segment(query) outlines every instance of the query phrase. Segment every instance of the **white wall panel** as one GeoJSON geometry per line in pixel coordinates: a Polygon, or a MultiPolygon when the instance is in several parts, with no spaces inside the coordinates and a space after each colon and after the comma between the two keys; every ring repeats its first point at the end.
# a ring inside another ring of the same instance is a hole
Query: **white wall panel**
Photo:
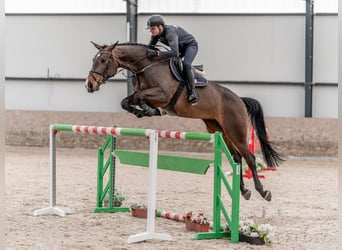
{"type": "Polygon", "coordinates": [[[305,12],[305,1],[299,0],[257,0],[259,1],[251,0],[186,0],[188,1],[180,0],[175,0],[171,1],[167,0],[139,0],[139,13],[156,13],[160,12],[165,13],[301,13],[305,12]]]}
{"type": "MultiPolygon", "coordinates": [[[[257,0],[215,0],[214,5],[212,0],[175,0],[171,1],[167,0],[138,0],[138,7],[139,13],[156,13],[160,12],[165,13],[305,13],[305,0],[257,0]]],[[[6,13],[122,13],[126,11],[126,1],[122,0],[60,0],[5,0],[5,9],[6,13]]],[[[314,9],[316,13],[337,13],[338,9],[338,0],[314,0],[314,9]]]]}
{"type": "Polygon", "coordinates": [[[7,13],[121,13],[126,12],[126,2],[122,0],[63,0],[6,0],[5,11],[7,13]]]}
{"type": "MultiPolygon", "coordinates": [[[[304,60],[305,52],[304,47],[305,43],[304,38],[304,16],[248,16],[244,15],[232,16],[214,16],[191,16],[187,17],[179,16],[165,16],[165,22],[172,24],[178,24],[185,28],[194,35],[199,43],[199,52],[194,62],[204,64],[209,79],[216,80],[243,81],[257,81],[304,82],[304,70],[305,64],[304,60]]],[[[139,41],[143,43],[148,43],[150,36],[149,32],[144,29],[146,23],[147,17],[140,17],[138,33],[139,41]]]]}
{"type": "Polygon", "coordinates": [[[314,82],[333,83],[338,81],[338,37],[337,16],[315,16],[314,29],[314,52],[313,56],[314,60],[314,77],[313,75],[314,82]]]}
{"type": "Polygon", "coordinates": [[[112,43],[118,40],[122,41],[126,41],[126,25],[125,18],[118,16],[105,15],[101,16],[77,16],[59,15],[39,16],[6,16],[6,35],[5,39],[6,55],[6,63],[5,68],[6,76],[25,77],[85,77],[90,69],[92,63],[92,59],[97,50],[89,41],[94,41],[100,44],[108,43],[112,43]]]}
{"type": "Polygon", "coordinates": [[[126,96],[126,82],[109,82],[105,85],[101,87],[100,91],[91,94],[87,92],[84,86],[84,82],[65,82],[43,81],[9,81],[5,82],[6,109],[21,110],[40,110],[63,111],[78,111],[101,112],[119,112],[123,111],[120,105],[121,100],[126,96]]]}
{"type": "Polygon", "coordinates": [[[315,86],[313,89],[313,116],[315,117],[326,118],[337,118],[338,116],[338,94],[337,87],[331,86],[315,86]]]}
{"type": "Polygon", "coordinates": [[[338,13],[338,0],[314,0],[314,12],[317,13],[338,13]]]}
{"type": "Polygon", "coordinates": [[[261,104],[263,108],[265,116],[282,117],[304,117],[304,88],[301,86],[287,86],[257,85],[259,86],[244,84],[226,84],[225,86],[231,89],[240,96],[245,96],[254,98],[258,100],[261,104]]]}

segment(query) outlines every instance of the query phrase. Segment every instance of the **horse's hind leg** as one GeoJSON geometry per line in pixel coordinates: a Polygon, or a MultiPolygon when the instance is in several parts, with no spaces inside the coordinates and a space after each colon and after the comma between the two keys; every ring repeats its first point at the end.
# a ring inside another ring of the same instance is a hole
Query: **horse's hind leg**
{"type": "Polygon", "coordinates": [[[240,152],[245,159],[250,169],[251,169],[254,182],[255,188],[265,200],[270,201],[271,199],[271,192],[268,190],[264,190],[261,181],[260,181],[258,176],[256,164],[255,157],[249,150],[247,144],[248,143],[241,143],[239,147],[240,152]]]}
{"type": "MultiPolygon", "coordinates": [[[[251,195],[251,191],[245,188],[245,185],[243,180],[242,169],[242,158],[238,151],[234,148],[229,140],[225,135],[226,134],[222,134],[222,136],[229,150],[232,155],[235,162],[240,164],[240,190],[242,195],[246,200],[250,199],[251,195]]],[[[213,133],[217,131],[222,131],[222,129],[218,123],[214,120],[204,120],[205,124],[206,124],[207,130],[209,133],[213,133]]]]}
{"type": "MultiPolygon", "coordinates": [[[[224,120],[220,123],[225,125],[223,132],[229,137],[229,141],[234,145],[234,147],[245,160],[252,172],[255,188],[265,200],[270,201],[271,199],[271,192],[267,190],[264,191],[263,187],[259,179],[256,166],[255,157],[250,151],[247,144],[247,137],[248,121],[247,114],[243,118],[243,110],[241,110],[240,115],[236,115],[235,118],[231,115],[229,118],[230,120],[224,120]]],[[[237,105],[235,108],[239,107],[237,105]]]]}

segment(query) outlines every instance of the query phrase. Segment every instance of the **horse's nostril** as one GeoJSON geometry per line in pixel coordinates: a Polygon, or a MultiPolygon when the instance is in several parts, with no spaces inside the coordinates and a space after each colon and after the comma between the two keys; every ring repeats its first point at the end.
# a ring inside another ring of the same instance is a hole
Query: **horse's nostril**
{"type": "Polygon", "coordinates": [[[85,83],[85,87],[89,93],[90,92],[92,91],[92,85],[88,80],[88,78],[85,83]]]}

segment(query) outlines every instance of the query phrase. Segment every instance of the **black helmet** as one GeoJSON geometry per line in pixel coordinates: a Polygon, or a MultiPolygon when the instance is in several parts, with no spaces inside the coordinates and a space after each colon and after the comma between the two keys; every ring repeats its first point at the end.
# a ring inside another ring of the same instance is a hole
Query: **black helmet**
{"type": "Polygon", "coordinates": [[[153,15],[148,19],[147,24],[147,28],[145,29],[149,29],[154,26],[163,25],[164,27],[165,23],[163,19],[160,15],[153,15]]]}

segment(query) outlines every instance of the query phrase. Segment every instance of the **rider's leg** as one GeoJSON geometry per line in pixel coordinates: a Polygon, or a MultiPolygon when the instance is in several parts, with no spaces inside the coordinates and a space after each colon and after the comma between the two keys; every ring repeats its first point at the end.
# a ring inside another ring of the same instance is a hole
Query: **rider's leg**
{"type": "Polygon", "coordinates": [[[191,69],[189,70],[184,70],[185,79],[187,84],[188,92],[188,101],[192,103],[196,103],[198,97],[195,91],[194,82],[194,78],[192,70],[191,69]]]}
{"type": "Polygon", "coordinates": [[[194,80],[193,71],[192,73],[191,66],[193,61],[197,53],[198,49],[197,43],[196,43],[189,45],[186,49],[184,54],[183,67],[183,71],[187,85],[188,91],[188,101],[195,104],[198,97],[195,91],[194,80]]]}

